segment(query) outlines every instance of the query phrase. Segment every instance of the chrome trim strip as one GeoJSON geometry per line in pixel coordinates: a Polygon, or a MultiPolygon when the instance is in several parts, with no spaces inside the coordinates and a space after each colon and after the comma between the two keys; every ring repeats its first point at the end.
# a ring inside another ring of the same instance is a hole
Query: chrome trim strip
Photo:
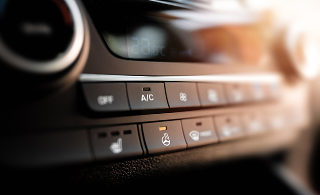
{"type": "Polygon", "coordinates": [[[204,75],[182,76],[141,76],[119,75],[115,75],[93,74],[88,74],[84,73],[80,75],[79,80],[81,82],[114,82],[118,81],[127,82],[135,81],[136,82],[143,82],[158,81],[165,82],[174,81],[209,82],[255,82],[272,83],[276,83],[281,81],[281,76],[278,74],[248,74],[234,75],[230,74],[220,75],[204,75]]]}
{"type": "Polygon", "coordinates": [[[169,2],[158,0],[148,0],[150,1],[163,4],[169,5],[177,7],[187,8],[188,9],[192,9],[192,7],[185,5],[177,3],[169,2]]]}

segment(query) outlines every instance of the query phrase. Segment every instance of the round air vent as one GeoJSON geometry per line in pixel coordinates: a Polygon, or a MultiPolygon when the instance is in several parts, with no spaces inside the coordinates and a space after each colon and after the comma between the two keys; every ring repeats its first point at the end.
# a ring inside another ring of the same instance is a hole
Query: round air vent
{"type": "Polygon", "coordinates": [[[82,15],[76,2],[72,0],[9,0],[0,1],[0,58],[7,64],[24,71],[41,74],[48,74],[60,72],[74,63],[79,55],[83,46],[84,38],[84,27],[82,15]]]}

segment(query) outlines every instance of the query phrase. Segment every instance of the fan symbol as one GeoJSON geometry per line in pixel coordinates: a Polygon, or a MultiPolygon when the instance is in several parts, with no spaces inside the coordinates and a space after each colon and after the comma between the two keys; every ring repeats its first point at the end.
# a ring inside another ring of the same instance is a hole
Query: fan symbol
{"type": "Polygon", "coordinates": [[[187,94],[186,93],[182,93],[181,91],[180,96],[180,100],[183,101],[187,101],[187,94]]]}

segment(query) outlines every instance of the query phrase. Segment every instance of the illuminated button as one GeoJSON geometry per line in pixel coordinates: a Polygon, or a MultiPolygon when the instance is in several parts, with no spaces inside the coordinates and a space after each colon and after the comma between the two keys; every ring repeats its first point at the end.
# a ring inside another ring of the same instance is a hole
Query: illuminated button
{"type": "Polygon", "coordinates": [[[188,147],[194,147],[209,144],[218,142],[218,137],[217,137],[213,123],[213,119],[211,117],[208,117],[204,118],[186,119],[182,120],[182,125],[184,134],[188,147]]]}
{"type": "Polygon", "coordinates": [[[245,85],[237,84],[227,84],[225,85],[226,89],[227,98],[229,103],[241,103],[247,101],[247,98],[246,89],[245,85]]]}
{"type": "Polygon", "coordinates": [[[124,83],[112,83],[114,84],[106,83],[100,83],[92,84],[88,83],[90,84],[83,84],[83,88],[86,99],[89,106],[92,110],[97,111],[125,111],[129,110],[125,85],[124,83]]]}
{"type": "Polygon", "coordinates": [[[119,126],[103,128],[96,128],[90,130],[93,149],[94,154],[96,159],[105,159],[125,157],[142,155],[142,151],[139,139],[139,137],[136,125],[127,125],[125,126],[119,126]]]}
{"type": "Polygon", "coordinates": [[[147,149],[149,154],[160,153],[185,149],[186,147],[186,143],[183,134],[180,120],[175,120],[177,121],[169,121],[150,123],[146,123],[142,125],[143,129],[143,132],[146,144],[147,149]]]}
{"type": "Polygon", "coordinates": [[[131,109],[134,110],[151,109],[155,109],[168,108],[168,106],[165,94],[164,85],[163,83],[127,83],[127,88],[130,105],[131,109]]]}
{"type": "Polygon", "coordinates": [[[255,134],[265,132],[267,129],[267,127],[264,119],[262,115],[262,114],[254,112],[249,112],[251,113],[245,113],[241,115],[242,121],[243,121],[244,129],[247,134],[255,134]]]}
{"type": "Polygon", "coordinates": [[[245,134],[244,133],[241,124],[240,118],[236,115],[228,115],[224,116],[220,116],[214,117],[214,119],[217,129],[218,136],[221,141],[223,141],[241,137],[245,134]]]}
{"type": "Polygon", "coordinates": [[[195,83],[190,83],[170,82],[166,82],[165,84],[168,101],[170,108],[189,107],[199,107],[200,105],[197,92],[196,85],[195,83]]]}
{"type": "Polygon", "coordinates": [[[223,87],[221,84],[205,83],[197,83],[198,90],[201,103],[202,106],[209,106],[218,105],[222,105],[226,103],[225,95],[224,94],[223,87]]]}

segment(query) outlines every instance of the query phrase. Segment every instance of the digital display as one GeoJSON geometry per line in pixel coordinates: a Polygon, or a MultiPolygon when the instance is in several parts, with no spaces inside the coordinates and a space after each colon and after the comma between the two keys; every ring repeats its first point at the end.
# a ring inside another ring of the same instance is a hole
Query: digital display
{"type": "Polygon", "coordinates": [[[127,37],[128,49],[128,56],[132,58],[139,58],[143,59],[156,58],[164,58],[168,55],[166,51],[166,36],[165,32],[161,29],[157,27],[149,25],[147,26],[143,26],[134,30],[131,27],[129,32],[133,32],[132,33],[128,33],[127,37]]]}
{"type": "Polygon", "coordinates": [[[129,1],[111,0],[106,3],[97,4],[98,7],[87,3],[88,9],[96,27],[105,43],[110,53],[119,58],[127,60],[167,62],[195,62],[194,64],[201,62],[214,65],[251,65],[256,66],[268,63],[268,46],[267,41],[268,37],[259,22],[261,18],[251,11],[232,12],[224,11],[218,12],[195,6],[187,7],[180,7],[175,5],[161,4],[157,1],[129,1]]]}
{"type": "Polygon", "coordinates": [[[138,19],[134,19],[130,18],[130,20],[125,20],[126,25],[121,26],[122,31],[115,33],[108,31],[103,32],[103,36],[109,48],[114,54],[123,58],[128,59],[147,61],[174,62],[205,62],[217,64],[236,64],[257,65],[262,62],[264,51],[260,35],[256,29],[251,26],[209,26],[204,28],[196,26],[192,27],[186,25],[184,26],[175,21],[175,23],[154,21],[138,19]]]}
{"type": "MultiPolygon", "coordinates": [[[[182,40],[179,35],[178,37],[179,31],[173,31],[168,24],[156,24],[145,22],[135,22],[134,24],[128,25],[127,30],[127,45],[128,57],[134,59],[147,59],[151,60],[172,61],[198,61],[194,59],[201,57],[201,47],[196,47],[195,48],[196,44],[191,44],[190,41],[182,40]]],[[[184,37],[191,35],[184,34],[184,37]]],[[[189,40],[193,40],[190,36],[189,40]]]]}

